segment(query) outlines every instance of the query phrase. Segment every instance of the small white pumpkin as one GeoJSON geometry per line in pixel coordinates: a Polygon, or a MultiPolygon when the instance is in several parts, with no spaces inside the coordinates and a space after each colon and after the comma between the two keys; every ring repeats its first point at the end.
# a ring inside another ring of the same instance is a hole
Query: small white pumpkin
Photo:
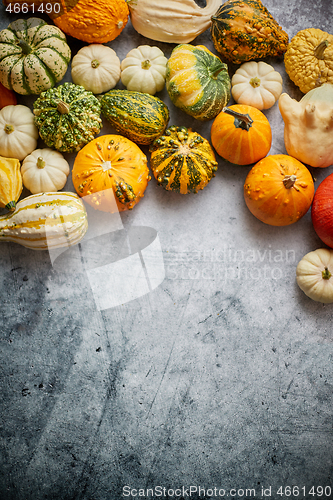
{"type": "Polygon", "coordinates": [[[0,110],[0,155],[9,158],[15,158],[21,161],[37,147],[38,130],[34,122],[34,116],[32,112],[27,106],[21,105],[9,105],[0,110]]]}
{"type": "Polygon", "coordinates": [[[272,66],[262,61],[257,62],[252,61],[242,64],[232,77],[232,95],[236,103],[250,105],[260,110],[271,108],[275,103],[281,94],[282,90],[282,76],[272,66]]]}
{"type": "Polygon", "coordinates": [[[326,303],[333,303],[333,250],[323,249],[318,249],[305,255],[298,264],[296,270],[296,274],[297,284],[306,295],[315,301],[326,303]]]}
{"type": "Polygon", "coordinates": [[[68,162],[65,159],[62,154],[57,151],[47,148],[43,149],[37,149],[25,158],[21,167],[21,172],[24,186],[33,194],[36,194],[46,192],[57,192],[65,186],[70,170],[68,162]]]}
{"type": "Polygon", "coordinates": [[[107,46],[99,44],[91,44],[80,49],[72,59],[71,72],[72,79],[75,84],[83,86],[87,90],[91,91],[95,94],[100,94],[114,88],[120,79],[121,70],[120,69],[120,61],[114,50],[107,46]]]}
{"type": "Polygon", "coordinates": [[[154,46],[142,45],[132,49],[121,63],[121,80],[128,90],[133,91],[137,91],[153,95],[162,90],[165,84],[167,59],[161,49],[154,46]]]}

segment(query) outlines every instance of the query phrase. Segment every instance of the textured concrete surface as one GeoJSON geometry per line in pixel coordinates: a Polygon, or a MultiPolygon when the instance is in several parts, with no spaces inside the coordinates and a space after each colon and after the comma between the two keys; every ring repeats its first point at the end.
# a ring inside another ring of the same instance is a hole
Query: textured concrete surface
{"type": "MultiPolygon", "coordinates": [[[[312,227],[309,213],[293,227],[277,228],[263,225],[250,214],[243,201],[242,186],[250,167],[234,167],[220,160],[216,178],[197,196],[185,196],[164,192],[152,179],[142,202],[130,213],[123,214],[114,222],[116,231],[92,239],[78,249],[63,254],[54,262],[48,252],[35,252],[10,243],[0,245],[1,314],[0,327],[1,357],[1,407],[0,500],[118,500],[122,498],[191,498],[205,497],[236,498],[253,497],[253,488],[257,498],[318,498],[325,487],[322,498],[328,498],[333,481],[332,356],[332,306],[312,302],[296,287],[295,266],[305,253],[322,246],[312,227]],[[140,226],[145,229],[137,252],[158,236],[164,258],[165,280],[148,293],[122,305],[99,310],[81,257],[84,250],[91,269],[127,255],[127,231],[140,226]]],[[[291,37],[305,27],[316,27],[332,33],[332,1],[265,0],[265,4],[291,37]]],[[[131,47],[141,44],[159,45],[168,57],[174,45],[153,42],[135,33],[129,22],[123,33],[110,44],[122,60],[131,47]]],[[[196,122],[172,106],[165,91],[158,94],[170,106],[172,123],[190,126],[209,139],[210,125],[196,122]]],[[[276,106],[266,112],[273,129],[272,153],[284,153],[282,119],[276,106]]],[[[301,94],[284,73],[283,59],[271,59],[270,63],[283,74],[285,91],[300,99],[301,94]]],[[[213,48],[208,31],[193,42],[213,48]]],[[[1,28],[14,19],[1,8],[1,28]]],[[[332,167],[316,173],[316,185],[333,170],[332,167]]],[[[74,53],[84,44],[69,38],[74,53]]],[[[31,105],[34,98],[21,98],[20,103],[31,105]]],[[[106,123],[101,133],[113,131],[106,123]]],[[[65,189],[73,189],[69,179],[65,189]]]]}

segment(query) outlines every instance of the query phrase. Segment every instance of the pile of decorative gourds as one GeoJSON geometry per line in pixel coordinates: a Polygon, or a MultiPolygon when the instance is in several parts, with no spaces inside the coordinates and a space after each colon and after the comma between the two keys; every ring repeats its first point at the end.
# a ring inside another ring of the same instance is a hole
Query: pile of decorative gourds
{"type": "MultiPolygon", "coordinates": [[[[164,0],[161,11],[152,0],[97,0],[87,11],[88,0],[77,0],[76,4],[49,14],[56,26],[48,24],[39,18],[19,19],[0,32],[0,79],[2,87],[0,106],[0,204],[11,212],[0,219],[0,239],[17,242],[29,248],[40,249],[76,244],[83,237],[87,228],[87,217],[81,197],[96,209],[111,212],[132,209],[143,196],[150,178],[147,158],[138,145],[150,145],[150,167],[158,184],[166,189],[186,194],[203,189],[214,176],[218,165],[214,152],[232,164],[254,165],[244,181],[244,198],[249,210],[264,223],[277,226],[289,225],[299,220],[312,205],[312,221],[318,235],[326,245],[333,248],[333,174],[325,179],[314,194],[313,178],[304,164],[317,168],[327,167],[333,163],[333,36],[318,29],[308,28],[297,33],[289,43],[287,35],[259,0],[229,0],[221,5],[220,0],[207,0],[206,8],[201,8],[192,0],[164,0]],[[114,39],[125,27],[130,13],[133,28],[141,34],[153,40],[177,44],[168,61],[159,47],[144,45],[131,50],[121,63],[112,48],[101,44],[114,39]],[[172,103],[197,120],[212,120],[211,143],[197,133],[183,126],[168,126],[169,111],[165,103],[153,95],[163,89],[165,84],[172,103]],[[287,154],[268,155],[272,139],[271,126],[262,111],[274,105],[277,100],[285,125],[284,135],[287,154]],[[305,95],[299,102],[282,93],[282,76],[265,62],[253,60],[284,55],[286,73],[305,95]],[[71,65],[72,82],[56,86],[65,75],[71,56],[65,33],[89,43],[74,56],[71,65]],[[188,43],[211,26],[212,40],[220,58],[201,45],[195,46],[188,43]],[[72,171],[73,184],[77,193],[56,193],[65,186],[70,169],[62,153],[77,152],[72,171]],[[26,106],[16,105],[15,92],[23,95],[37,94],[32,113],[26,106]],[[119,134],[96,136],[102,128],[101,113],[119,134]],[[230,81],[227,62],[240,65],[230,81]],[[18,202],[24,186],[34,194],[18,202]],[[48,148],[36,150],[39,135],[48,148]],[[127,90],[114,90],[120,79],[127,90]],[[227,107],[231,93],[237,104],[227,107]]],[[[298,285],[314,300],[333,303],[333,289],[330,270],[333,265],[333,251],[321,249],[306,255],[297,267],[298,285]]],[[[3,0],[9,11],[13,0],[3,0]]]]}

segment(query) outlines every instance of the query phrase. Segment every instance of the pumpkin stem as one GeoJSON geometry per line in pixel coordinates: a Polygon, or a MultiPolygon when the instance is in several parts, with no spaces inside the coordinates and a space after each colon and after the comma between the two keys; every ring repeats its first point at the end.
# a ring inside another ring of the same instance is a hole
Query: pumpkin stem
{"type": "Polygon", "coordinates": [[[37,168],[41,169],[45,167],[46,163],[43,159],[42,157],[38,157],[37,162],[37,168]]]}
{"type": "Polygon", "coordinates": [[[327,48],[329,44],[328,40],[324,40],[315,48],[314,53],[314,54],[316,58],[321,60],[324,59],[324,52],[326,48],[327,48]]]}
{"type": "Polygon", "coordinates": [[[289,189],[293,187],[297,179],[296,175],[292,174],[294,175],[286,175],[283,180],[283,183],[286,188],[289,189]]]}
{"type": "Polygon", "coordinates": [[[32,50],[31,46],[25,41],[21,39],[18,42],[18,44],[21,49],[23,53],[23,54],[28,55],[32,50]]]}
{"type": "Polygon", "coordinates": [[[92,60],[91,63],[91,67],[95,69],[96,68],[100,65],[100,62],[99,61],[95,59],[96,60],[92,60]]]}
{"type": "Polygon", "coordinates": [[[330,279],[331,275],[330,271],[329,271],[328,267],[325,267],[324,271],[322,271],[322,278],[327,280],[330,279]]]}
{"type": "Polygon", "coordinates": [[[253,121],[249,114],[245,114],[237,112],[229,108],[225,107],[221,111],[229,114],[234,117],[234,124],[236,128],[240,128],[244,130],[249,131],[249,130],[252,125],[253,121]]]}
{"type": "Polygon", "coordinates": [[[216,80],[219,74],[219,73],[225,68],[221,67],[213,73],[211,74],[211,78],[215,80],[216,80]]]}
{"type": "Polygon", "coordinates": [[[69,112],[69,105],[66,103],[60,100],[58,103],[57,107],[57,111],[58,111],[62,114],[68,114],[69,112]]]}
{"type": "Polygon", "coordinates": [[[14,129],[13,125],[7,124],[6,124],[4,128],[5,133],[8,134],[12,133],[14,130],[14,129]]]}
{"type": "Polygon", "coordinates": [[[258,77],[254,77],[249,81],[251,82],[249,82],[252,87],[255,88],[259,87],[261,82],[259,78],[258,77]]]}
{"type": "Polygon", "coordinates": [[[148,60],[143,61],[141,64],[142,69],[148,70],[151,66],[150,60],[146,59],[148,60]]]}

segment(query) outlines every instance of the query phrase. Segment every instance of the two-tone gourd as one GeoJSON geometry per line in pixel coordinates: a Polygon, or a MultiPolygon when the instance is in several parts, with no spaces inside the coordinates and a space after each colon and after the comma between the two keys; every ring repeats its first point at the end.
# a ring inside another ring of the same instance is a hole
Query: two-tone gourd
{"type": "Polygon", "coordinates": [[[178,107],[191,116],[202,121],[206,121],[215,117],[228,102],[230,98],[230,82],[227,65],[205,47],[200,45],[196,46],[188,44],[182,44],[175,47],[167,63],[166,86],[170,98],[174,105],[178,107]]]}
{"type": "Polygon", "coordinates": [[[116,131],[138,144],[146,145],[151,143],[154,139],[162,134],[168,124],[169,118],[169,110],[162,100],[149,94],[140,92],[114,89],[103,95],[100,101],[103,116],[112,124],[116,131]]]}
{"type": "Polygon", "coordinates": [[[39,94],[43,91],[52,87],[64,77],[71,57],[71,52],[63,32],[55,26],[48,25],[44,20],[37,18],[15,20],[5,29],[0,32],[0,81],[6,87],[22,95],[33,94],[39,94]]]}
{"type": "Polygon", "coordinates": [[[260,0],[228,0],[222,4],[212,18],[211,34],[215,48],[222,56],[223,60],[229,61],[236,64],[240,64],[246,61],[263,58],[269,56],[281,56],[287,50],[288,40],[288,35],[279,25],[267,9],[260,0]]]}
{"type": "Polygon", "coordinates": [[[72,152],[77,151],[87,143],[93,139],[100,130],[102,125],[102,121],[100,117],[100,112],[101,108],[99,100],[94,96],[92,92],[86,90],[81,86],[66,82],[62,85],[44,92],[40,96],[34,103],[33,112],[35,116],[35,122],[39,130],[39,135],[48,147],[57,149],[62,152],[72,152]]]}
{"type": "Polygon", "coordinates": [[[154,141],[150,147],[151,156],[150,165],[156,180],[163,188],[169,191],[175,191],[182,194],[195,193],[203,189],[214,176],[218,166],[214,153],[208,141],[197,133],[185,127],[170,126],[163,135],[154,141]]]}
{"type": "Polygon", "coordinates": [[[61,247],[69,247],[76,244],[82,240],[88,228],[87,214],[83,202],[75,193],[69,192],[65,192],[53,193],[49,193],[35,194],[27,197],[17,203],[15,211],[0,217],[0,242],[15,242],[25,247],[36,250],[49,250],[61,247]]]}

